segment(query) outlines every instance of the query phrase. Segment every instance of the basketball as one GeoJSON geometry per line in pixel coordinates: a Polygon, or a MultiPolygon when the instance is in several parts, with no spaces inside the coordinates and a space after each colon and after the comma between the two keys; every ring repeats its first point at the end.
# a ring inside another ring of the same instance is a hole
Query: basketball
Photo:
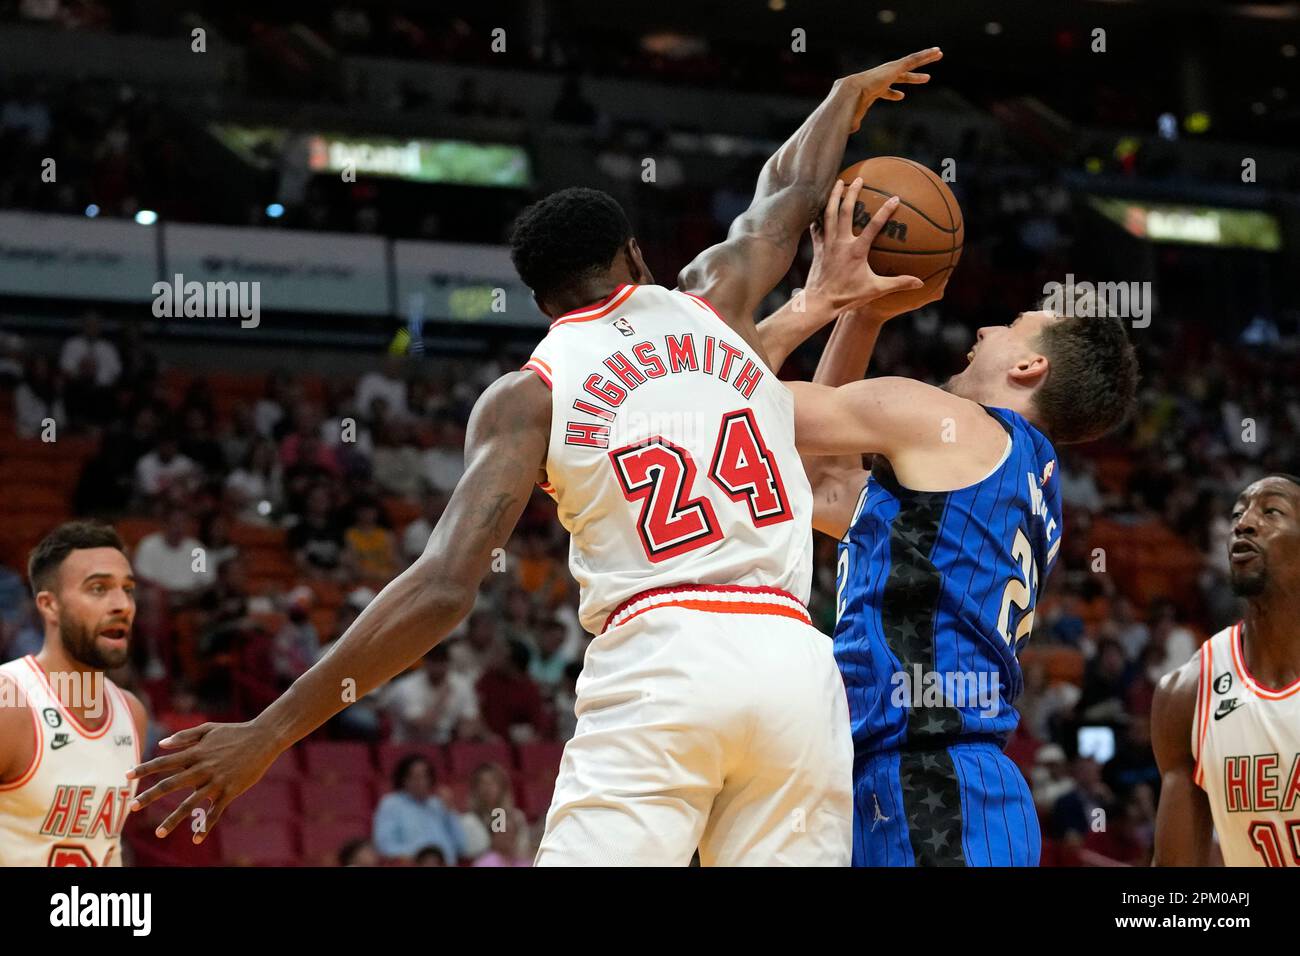
{"type": "Polygon", "coordinates": [[[888,301],[910,308],[918,307],[941,291],[960,258],[964,236],[963,216],[957,201],[946,184],[931,170],[913,161],[899,157],[875,157],[847,167],[838,177],[847,184],[860,175],[863,187],[854,210],[854,231],[859,233],[884,201],[895,195],[901,199],[894,215],[876,238],[868,260],[875,272],[883,276],[914,275],[926,284],[920,289],[892,294],[888,301]]]}

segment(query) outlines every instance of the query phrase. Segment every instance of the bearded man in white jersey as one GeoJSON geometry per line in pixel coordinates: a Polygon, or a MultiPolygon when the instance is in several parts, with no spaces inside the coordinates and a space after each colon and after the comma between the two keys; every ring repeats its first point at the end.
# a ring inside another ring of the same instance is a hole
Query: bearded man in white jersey
{"type": "MultiPolygon", "coordinates": [[[[204,802],[212,804],[200,842],[230,802],[255,782],[280,753],[344,708],[344,687],[363,695],[411,666],[467,614],[496,549],[504,546],[537,481],[557,501],[559,516],[572,535],[571,566],[582,587],[582,623],[598,635],[587,653],[577,704],[578,730],[566,750],[538,858],[539,865],[687,865],[698,847],[703,864],[848,864],[849,856],[851,750],[844,693],[827,639],[812,627],[804,607],[810,579],[811,495],[794,446],[794,399],[769,366],[752,316],[790,267],[802,236],[831,193],[849,136],[875,101],[903,99],[893,85],[928,81],[917,69],[942,57],[936,47],[843,79],[764,167],[750,209],[733,223],[727,240],[701,253],[678,275],[678,291],[655,286],[623,213],[609,197],[592,190],[564,190],[525,212],[512,237],[512,258],[543,312],[556,321],[524,370],[500,378],[478,399],[466,436],[466,470],[421,558],[383,590],[327,655],[252,723],[202,726],[161,742],[174,751],[137,769],[167,776],[137,799],[140,806],[183,787],[193,791],[158,829],[163,837],[204,802]]],[[[822,289],[837,310],[922,284],[912,277],[878,277],[859,264],[850,291],[822,289]]],[[[890,201],[868,227],[876,234],[896,204],[890,201]]]]}
{"type": "Polygon", "coordinates": [[[29,557],[29,579],[44,626],[44,643],[40,652],[0,666],[0,866],[100,866],[121,864],[120,838],[134,786],[126,773],[138,763],[148,723],[142,703],[132,694],[115,686],[104,673],[126,663],[135,611],[134,580],[121,540],[111,527],[77,520],[58,527],[37,545],[29,557]]]}
{"type": "Polygon", "coordinates": [[[1152,701],[1152,741],[1162,777],[1153,865],[1202,866],[1212,863],[1215,831],[1224,863],[1229,866],[1300,867],[1300,476],[1274,473],[1253,483],[1240,493],[1234,506],[1227,554],[1232,590],[1247,603],[1243,620],[1213,636],[1192,659],[1163,678],[1152,701]]]}

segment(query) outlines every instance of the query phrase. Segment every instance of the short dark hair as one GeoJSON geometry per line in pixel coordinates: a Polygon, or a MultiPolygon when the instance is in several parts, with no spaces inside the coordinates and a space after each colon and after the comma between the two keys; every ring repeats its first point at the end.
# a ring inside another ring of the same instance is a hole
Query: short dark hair
{"type": "Polygon", "coordinates": [[[1262,480],[1266,478],[1275,477],[1291,482],[1300,488],[1300,477],[1290,473],[1274,471],[1276,472],[1270,472],[1264,475],[1258,480],[1262,480]]]}
{"type": "Polygon", "coordinates": [[[72,551],[108,547],[127,553],[122,540],[114,528],[100,522],[85,520],[74,520],[60,525],[39,542],[29,555],[28,564],[28,576],[33,596],[52,587],[54,578],[63,562],[72,551]]]}
{"type": "Polygon", "coordinates": [[[622,208],[614,198],[601,190],[576,187],[558,191],[527,207],[514,223],[510,235],[511,257],[518,274],[539,300],[544,300],[608,268],[619,251],[632,236],[631,226],[622,208]]]}
{"type": "Polygon", "coordinates": [[[1131,416],[1136,405],[1138,366],[1135,352],[1121,318],[1099,313],[1104,311],[1095,306],[1080,314],[1066,315],[1045,326],[1038,337],[1038,344],[1050,363],[1047,377],[1035,393],[1034,403],[1039,416],[1052,440],[1060,444],[1083,442],[1099,438],[1123,425],[1131,416]]]}
{"type": "Polygon", "coordinates": [[[396,765],[393,772],[392,782],[395,790],[403,790],[410,772],[417,765],[422,764],[427,765],[431,784],[437,782],[437,771],[429,757],[417,752],[405,754],[396,765]]]}

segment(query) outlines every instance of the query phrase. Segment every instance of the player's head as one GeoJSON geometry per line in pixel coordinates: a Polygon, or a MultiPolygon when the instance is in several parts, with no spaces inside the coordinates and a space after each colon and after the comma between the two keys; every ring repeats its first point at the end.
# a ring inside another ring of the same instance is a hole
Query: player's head
{"type": "Polygon", "coordinates": [[[625,213],[614,198],[603,191],[587,188],[569,188],[554,193],[526,208],[513,225],[510,238],[512,262],[524,283],[529,286],[540,309],[551,318],[592,303],[592,293],[611,292],[621,283],[648,284],[654,280],[642,257],[625,213]]]}
{"type": "Polygon", "coordinates": [[[1300,586],[1300,477],[1279,473],[1266,476],[1248,486],[1237,498],[1231,515],[1232,525],[1228,543],[1230,580],[1234,593],[1242,597],[1256,597],[1269,592],[1290,593],[1300,586]]]}
{"type": "Polygon", "coordinates": [[[1090,307],[1065,316],[1042,308],[1020,314],[1008,325],[981,328],[968,357],[968,366],[944,386],[955,394],[990,405],[1019,409],[1060,445],[1097,439],[1124,423],[1135,407],[1138,376],[1136,357],[1122,321],[1090,307]]]}
{"type": "Polygon", "coordinates": [[[118,533],[110,526],[88,521],[72,521],[59,526],[39,543],[29,556],[28,573],[36,604],[45,624],[46,640],[60,640],[63,651],[74,660],[92,669],[112,669],[126,663],[135,611],[134,582],[131,566],[118,533]]]}

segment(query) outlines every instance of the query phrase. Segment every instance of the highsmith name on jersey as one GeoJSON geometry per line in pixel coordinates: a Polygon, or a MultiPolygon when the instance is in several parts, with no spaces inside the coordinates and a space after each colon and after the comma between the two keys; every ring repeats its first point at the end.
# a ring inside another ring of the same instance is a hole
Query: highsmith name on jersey
{"type": "Polygon", "coordinates": [[[571,535],[570,567],[581,588],[580,616],[585,629],[598,634],[619,605],[649,590],[686,584],[776,587],[806,604],[811,580],[811,491],[795,448],[793,395],[703,298],[653,285],[622,285],[606,301],[559,317],[523,368],[535,372],[552,390],[552,424],[543,489],[557,501],[559,520],[571,535]]]}

